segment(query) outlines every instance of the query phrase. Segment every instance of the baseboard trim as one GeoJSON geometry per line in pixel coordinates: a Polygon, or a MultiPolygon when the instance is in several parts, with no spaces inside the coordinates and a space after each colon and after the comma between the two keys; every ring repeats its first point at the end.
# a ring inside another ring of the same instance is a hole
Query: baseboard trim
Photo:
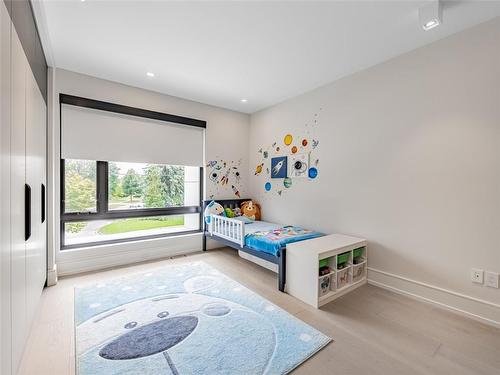
{"type": "Polygon", "coordinates": [[[500,328],[500,305],[460,293],[432,285],[380,270],[368,266],[368,283],[394,292],[400,294],[441,307],[459,314],[487,324],[493,326],[500,328]]]}
{"type": "Polygon", "coordinates": [[[57,265],[54,265],[53,269],[49,269],[47,272],[47,285],[48,287],[56,285],[58,281],[57,265]]]}

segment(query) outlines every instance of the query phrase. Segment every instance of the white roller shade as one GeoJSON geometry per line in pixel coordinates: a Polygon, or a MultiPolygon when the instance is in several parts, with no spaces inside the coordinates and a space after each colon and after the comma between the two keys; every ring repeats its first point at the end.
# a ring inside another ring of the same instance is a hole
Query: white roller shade
{"type": "Polygon", "coordinates": [[[63,159],[77,159],[111,161],[134,162],[190,166],[203,166],[203,129],[195,127],[110,112],[71,105],[62,104],[61,109],[61,154],[63,159]]]}

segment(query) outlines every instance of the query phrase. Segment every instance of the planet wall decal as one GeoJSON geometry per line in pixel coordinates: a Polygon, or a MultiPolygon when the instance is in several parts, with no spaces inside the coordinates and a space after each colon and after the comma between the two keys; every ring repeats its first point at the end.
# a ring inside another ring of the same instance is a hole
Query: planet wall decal
{"type": "Polygon", "coordinates": [[[292,135],[288,134],[286,136],[285,134],[284,140],[284,144],[288,146],[289,145],[292,143],[293,139],[292,135]]]}
{"type": "Polygon", "coordinates": [[[286,179],[285,177],[283,184],[285,188],[290,188],[292,185],[292,179],[288,177],[286,179]]]}
{"type": "Polygon", "coordinates": [[[307,139],[303,139],[302,142],[302,146],[306,147],[308,143],[307,139]]]}
{"type": "Polygon", "coordinates": [[[293,146],[291,150],[291,151],[293,154],[297,153],[298,149],[296,146],[293,146]]]}
{"type": "Polygon", "coordinates": [[[255,175],[257,175],[261,173],[262,172],[264,163],[260,163],[262,164],[257,165],[255,171],[255,175]]]}
{"type": "Polygon", "coordinates": [[[308,172],[308,177],[312,179],[316,178],[318,174],[318,171],[315,167],[311,167],[308,172]]]}
{"type": "Polygon", "coordinates": [[[270,182],[267,182],[264,187],[265,187],[266,192],[267,191],[270,191],[272,186],[270,182]]]}

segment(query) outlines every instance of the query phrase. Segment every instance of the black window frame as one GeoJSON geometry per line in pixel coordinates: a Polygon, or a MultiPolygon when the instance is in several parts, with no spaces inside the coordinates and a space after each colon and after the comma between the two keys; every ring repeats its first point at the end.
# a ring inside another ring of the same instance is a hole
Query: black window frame
{"type": "MultiPolygon", "coordinates": [[[[109,161],[96,161],[96,212],[65,212],[65,159],[60,158],[60,249],[64,250],[109,244],[131,242],[148,239],[175,236],[203,232],[203,218],[202,211],[204,184],[203,185],[204,167],[199,167],[199,204],[195,206],[180,206],[160,208],[150,208],[115,210],[109,210],[108,203],[108,179],[109,161]],[[97,241],[67,245],[65,241],[65,223],[111,219],[119,219],[188,214],[199,213],[199,226],[197,230],[183,231],[162,234],[138,236],[129,238],[97,241]]],[[[66,104],[102,110],[118,113],[164,121],[191,126],[206,128],[205,121],[131,107],[63,94],[60,94],[59,106],[60,114],[60,132],[62,128],[61,112],[62,104],[66,104]]]]}

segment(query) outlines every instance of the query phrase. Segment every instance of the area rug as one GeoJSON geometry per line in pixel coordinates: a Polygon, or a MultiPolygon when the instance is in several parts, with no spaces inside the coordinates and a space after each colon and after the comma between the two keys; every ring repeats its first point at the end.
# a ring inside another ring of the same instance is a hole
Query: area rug
{"type": "Polygon", "coordinates": [[[286,374],[327,345],[331,339],[203,262],[169,266],[145,273],[114,279],[87,287],[75,289],[75,315],[77,370],[79,375],[150,374],[232,374],[286,374]]]}

